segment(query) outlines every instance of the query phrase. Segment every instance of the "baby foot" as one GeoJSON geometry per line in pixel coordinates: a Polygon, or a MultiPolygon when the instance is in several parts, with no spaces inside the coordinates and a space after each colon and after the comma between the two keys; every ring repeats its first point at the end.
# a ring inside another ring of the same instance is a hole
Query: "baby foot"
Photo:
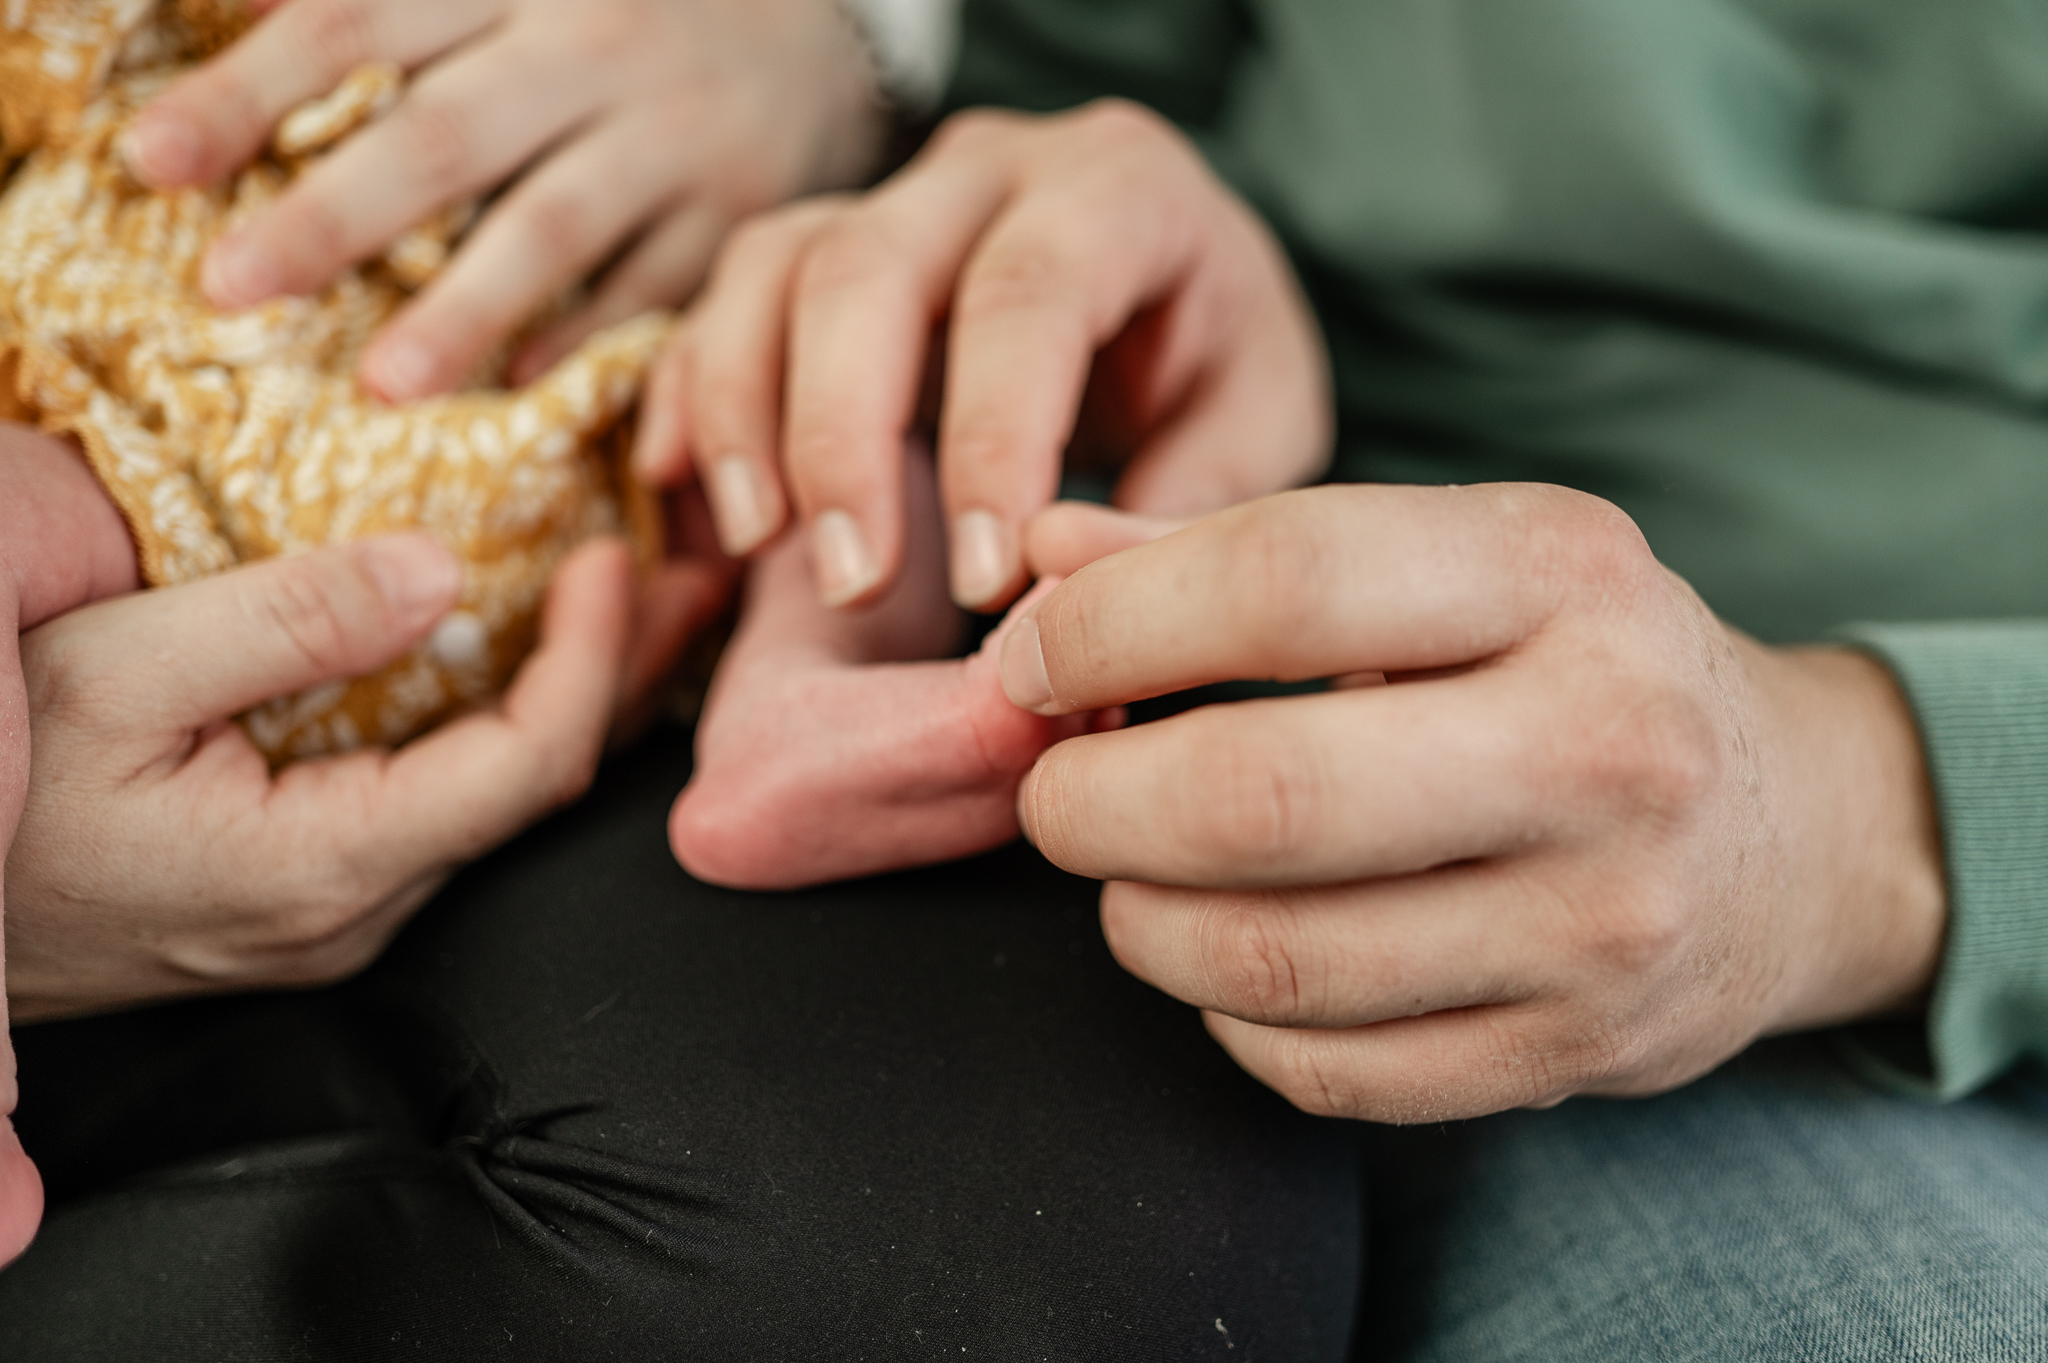
{"type": "Polygon", "coordinates": [[[861,612],[831,611],[819,604],[805,548],[795,536],[761,559],[750,577],[742,623],[718,670],[698,731],[696,773],[672,811],[669,836],[678,860],[701,880],[749,889],[790,888],[966,856],[1016,837],[1015,792],[1022,777],[1046,747],[1091,728],[1092,716],[1043,719],[1011,706],[1001,688],[997,661],[1005,633],[1051,584],[1025,597],[973,657],[943,661],[899,661],[944,653],[963,624],[947,597],[936,502],[928,463],[912,458],[907,493],[908,523],[919,527],[896,584],[881,602],[861,612]]]}

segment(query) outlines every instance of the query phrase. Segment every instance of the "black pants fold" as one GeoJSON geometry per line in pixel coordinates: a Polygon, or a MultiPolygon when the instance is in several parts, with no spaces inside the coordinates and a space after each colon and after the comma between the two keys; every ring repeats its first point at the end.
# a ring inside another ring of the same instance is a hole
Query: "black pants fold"
{"type": "Polygon", "coordinates": [[[666,806],[687,775],[688,734],[669,730],[608,768],[592,798],[461,876],[364,977],[332,991],[204,1002],[16,1031],[24,1093],[18,1127],[49,1181],[52,1207],[39,1243],[0,1279],[0,1360],[91,1359],[1334,1359],[1344,1356],[1362,1238],[1351,1133],[1301,1116],[1235,1068],[1187,1009],[1120,972],[1101,943],[1093,884],[1063,875],[1021,845],[957,865],[791,895],[738,895],[692,882],[667,855],[666,806]]]}

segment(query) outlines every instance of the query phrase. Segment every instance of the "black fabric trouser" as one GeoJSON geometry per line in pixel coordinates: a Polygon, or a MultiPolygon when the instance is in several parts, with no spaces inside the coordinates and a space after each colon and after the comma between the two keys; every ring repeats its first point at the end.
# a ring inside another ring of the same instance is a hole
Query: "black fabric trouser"
{"type": "Polygon", "coordinates": [[[0,1279],[0,1359],[747,1359],[1340,1359],[1349,1336],[1363,1240],[1352,1133],[1302,1116],[1237,1070],[1187,1009],[1120,972],[1101,942],[1093,884],[1062,875],[1022,845],[953,866],[792,895],[746,896],[696,884],[673,863],[663,838],[666,808],[688,773],[688,734],[672,729],[608,767],[590,799],[464,874],[360,980],[318,993],[216,1000],[19,1030],[22,1137],[46,1174],[52,1205],[38,1244],[0,1279]]]}

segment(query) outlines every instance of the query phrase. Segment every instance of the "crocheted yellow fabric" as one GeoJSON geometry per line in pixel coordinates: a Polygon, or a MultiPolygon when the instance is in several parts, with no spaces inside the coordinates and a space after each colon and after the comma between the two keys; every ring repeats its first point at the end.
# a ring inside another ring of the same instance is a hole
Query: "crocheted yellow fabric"
{"type": "Polygon", "coordinates": [[[398,72],[372,67],[285,120],[269,154],[221,187],[158,195],[130,176],[117,147],[128,120],[173,76],[232,36],[245,21],[225,0],[0,0],[0,136],[13,166],[0,189],[0,415],[74,437],[133,532],[143,576],[152,586],[184,582],[238,564],[395,529],[426,529],[466,563],[460,605],[426,645],[380,674],[275,702],[243,717],[246,731],[274,761],[397,742],[499,691],[532,643],[538,608],[553,568],[574,545],[595,534],[627,531],[644,554],[658,551],[658,518],[624,475],[625,423],[668,322],[647,316],[595,337],[542,379],[518,392],[483,386],[441,399],[392,408],[359,391],[354,372],[366,343],[438,266],[461,217],[450,213],[400,242],[385,259],[347,272],[318,298],[280,299],[234,315],[215,313],[198,290],[199,265],[209,243],[279,195],[309,158],[393,102],[398,72]]]}

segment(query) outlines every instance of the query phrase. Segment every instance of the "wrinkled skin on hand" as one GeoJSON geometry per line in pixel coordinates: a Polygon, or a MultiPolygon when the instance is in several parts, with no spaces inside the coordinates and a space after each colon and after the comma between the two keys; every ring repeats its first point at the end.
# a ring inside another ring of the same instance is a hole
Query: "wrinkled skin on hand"
{"type": "MultiPolygon", "coordinates": [[[[1025,832],[1059,866],[1104,880],[1103,929],[1126,968],[1204,1011],[1211,1032],[1249,1071],[1310,1112],[1383,1121],[1436,1122],[1590,1094],[1651,1094],[1694,1079],[1761,1036],[1888,1014],[1921,1004],[1940,958],[1947,904],[1933,800],[1913,718],[1891,677],[1872,659],[1837,649],[1768,649],[1730,629],[1652,555],[1635,525],[1613,505],[1559,487],[1504,485],[1466,488],[1328,487],[1262,499],[1080,568],[1012,625],[1001,660],[1006,693],[1051,718],[1235,677],[1345,678],[1328,693],[1203,708],[1159,723],[1061,742],[1040,759],[1019,789],[1025,832]]],[[[1037,537],[1061,568],[1105,534],[1101,512],[1069,512],[1037,537]]]]}

